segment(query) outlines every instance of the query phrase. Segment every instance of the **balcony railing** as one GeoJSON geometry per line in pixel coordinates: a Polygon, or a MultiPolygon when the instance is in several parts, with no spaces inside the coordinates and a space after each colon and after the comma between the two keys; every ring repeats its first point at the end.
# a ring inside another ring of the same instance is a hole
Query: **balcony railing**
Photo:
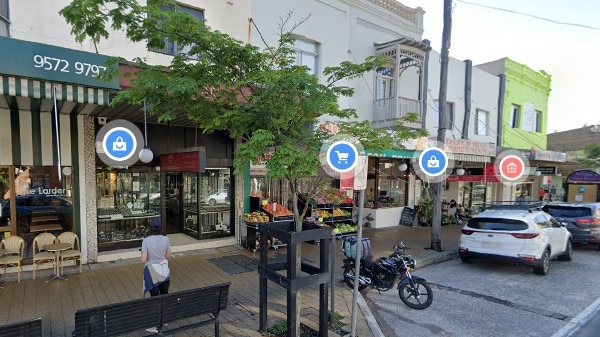
{"type": "MultiPolygon", "coordinates": [[[[422,101],[400,97],[391,97],[393,98],[379,99],[374,101],[374,112],[373,121],[375,125],[382,125],[393,123],[397,120],[407,115],[407,113],[412,112],[416,113],[421,116],[422,101]]],[[[420,117],[418,123],[409,126],[416,127],[421,127],[421,121],[420,117]]]]}

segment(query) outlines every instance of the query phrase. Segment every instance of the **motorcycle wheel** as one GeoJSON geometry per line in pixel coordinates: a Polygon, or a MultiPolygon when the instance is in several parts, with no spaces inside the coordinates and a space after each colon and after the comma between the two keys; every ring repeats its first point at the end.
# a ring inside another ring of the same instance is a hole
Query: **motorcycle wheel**
{"type": "MultiPolygon", "coordinates": [[[[356,277],[355,264],[353,263],[348,263],[344,269],[343,275],[344,279],[345,282],[348,287],[353,289],[354,287],[354,280],[348,276],[356,277]]],[[[357,290],[361,291],[366,288],[366,285],[362,285],[360,283],[357,290]]]]}
{"type": "Polygon", "coordinates": [[[409,283],[403,284],[399,289],[399,294],[401,301],[411,308],[421,310],[428,308],[431,304],[433,300],[433,293],[431,288],[425,280],[417,280],[414,287],[409,283]]]}

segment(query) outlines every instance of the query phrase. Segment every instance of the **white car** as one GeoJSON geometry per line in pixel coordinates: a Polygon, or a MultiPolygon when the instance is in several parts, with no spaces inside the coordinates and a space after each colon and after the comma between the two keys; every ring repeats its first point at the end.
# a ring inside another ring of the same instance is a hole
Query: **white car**
{"type": "Polygon", "coordinates": [[[572,260],[573,256],[572,237],[565,224],[558,221],[546,212],[541,211],[541,203],[533,203],[528,205],[508,205],[486,206],[485,210],[468,220],[461,233],[459,248],[459,256],[463,262],[468,263],[473,258],[480,257],[496,259],[503,261],[532,266],[535,273],[545,276],[549,270],[550,260],[556,258],[568,261],[572,260]]]}
{"type": "Polygon", "coordinates": [[[228,191],[227,189],[220,189],[203,198],[204,203],[211,205],[214,205],[218,203],[227,203],[229,202],[228,191]]]}

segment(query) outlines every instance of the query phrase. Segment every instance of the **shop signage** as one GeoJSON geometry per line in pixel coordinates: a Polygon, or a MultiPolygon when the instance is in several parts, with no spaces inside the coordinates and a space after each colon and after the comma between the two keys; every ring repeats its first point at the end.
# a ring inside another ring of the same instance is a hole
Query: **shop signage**
{"type": "MultiPolygon", "coordinates": [[[[496,147],[494,143],[479,142],[466,139],[458,139],[446,138],[444,141],[444,150],[448,153],[476,155],[492,157],[496,156],[496,147]]],[[[437,137],[429,137],[428,139],[422,138],[417,141],[416,150],[424,150],[428,148],[430,143],[437,143],[437,137]]]]}
{"type": "Polygon", "coordinates": [[[576,171],[570,174],[567,179],[567,183],[600,183],[600,175],[597,173],[593,171],[587,170],[579,170],[581,171],[576,171]]]}
{"type": "Polygon", "coordinates": [[[2,62],[0,62],[0,73],[5,74],[66,83],[87,85],[93,87],[119,89],[119,77],[115,75],[109,83],[96,77],[101,73],[107,70],[106,62],[109,57],[103,55],[26,41],[10,38],[0,37],[0,48],[2,52],[2,62]]]}
{"type": "Polygon", "coordinates": [[[555,162],[566,162],[566,153],[559,152],[553,151],[540,150],[536,150],[535,153],[535,160],[539,160],[555,162]]]}
{"type": "Polygon", "coordinates": [[[501,176],[497,175],[449,175],[446,179],[447,182],[485,182],[494,183],[501,182],[501,176]]]}
{"type": "Polygon", "coordinates": [[[538,166],[537,169],[541,174],[542,175],[552,175],[556,174],[556,167],[554,166],[538,166]]]}
{"type": "Polygon", "coordinates": [[[159,158],[160,168],[161,172],[189,172],[204,173],[206,166],[206,156],[205,151],[194,151],[192,152],[174,153],[162,155],[159,158]]]}

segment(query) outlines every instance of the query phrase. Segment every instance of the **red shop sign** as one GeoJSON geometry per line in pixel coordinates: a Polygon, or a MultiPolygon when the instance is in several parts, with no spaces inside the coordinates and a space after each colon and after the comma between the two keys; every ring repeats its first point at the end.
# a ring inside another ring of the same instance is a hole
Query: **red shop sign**
{"type": "Polygon", "coordinates": [[[204,171],[205,167],[205,151],[195,151],[193,152],[188,152],[167,154],[159,156],[160,170],[164,172],[200,172],[204,171]]]}

